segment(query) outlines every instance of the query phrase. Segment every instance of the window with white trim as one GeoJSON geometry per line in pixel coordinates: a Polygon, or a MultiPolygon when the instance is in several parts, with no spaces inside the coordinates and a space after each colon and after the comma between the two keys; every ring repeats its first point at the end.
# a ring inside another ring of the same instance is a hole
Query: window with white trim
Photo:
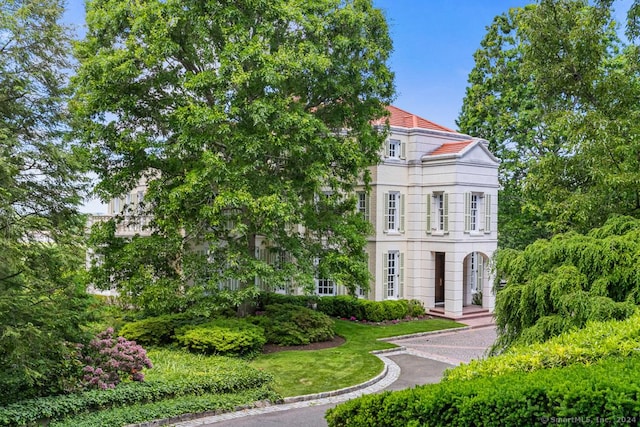
{"type": "Polygon", "coordinates": [[[370,211],[369,194],[363,191],[359,191],[357,194],[357,209],[358,213],[362,214],[363,218],[367,221],[369,221],[370,215],[370,211]]]}
{"type": "Polygon", "coordinates": [[[478,231],[478,207],[479,195],[473,192],[470,197],[470,226],[469,231],[478,231]]]}
{"type": "Polygon", "coordinates": [[[491,229],[491,195],[482,193],[471,192],[469,193],[465,193],[465,232],[479,232],[490,233],[491,229]]]}
{"type": "Polygon", "coordinates": [[[392,159],[406,159],[406,144],[400,140],[396,139],[388,139],[385,145],[385,157],[392,159]]]}
{"type": "Polygon", "coordinates": [[[404,232],[404,219],[405,215],[404,200],[404,195],[395,191],[384,194],[385,216],[385,231],[390,232],[404,232]]]}
{"type": "Polygon", "coordinates": [[[404,255],[398,251],[391,251],[383,254],[383,294],[386,299],[394,299],[402,297],[402,290],[404,282],[404,255]]]}
{"type": "Polygon", "coordinates": [[[331,296],[335,295],[336,288],[333,280],[324,278],[319,278],[321,279],[316,279],[316,294],[322,296],[331,296]]]}

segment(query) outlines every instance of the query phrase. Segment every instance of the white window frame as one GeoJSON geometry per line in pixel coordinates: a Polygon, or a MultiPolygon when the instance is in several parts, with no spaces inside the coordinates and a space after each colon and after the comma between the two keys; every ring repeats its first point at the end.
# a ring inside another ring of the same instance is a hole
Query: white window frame
{"type": "Polygon", "coordinates": [[[357,211],[364,216],[363,217],[366,221],[370,221],[370,202],[369,193],[362,191],[357,191],[357,211]]]}
{"type": "Polygon", "coordinates": [[[398,231],[399,209],[399,192],[389,192],[386,205],[386,229],[389,231],[398,231]]]}
{"type": "Polygon", "coordinates": [[[320,296],[336,296],[336,286],[334,281],[330,279],[323,278],[319,278],[315,280],[316,290],[316,294],[320,296]]]}
{"type": "Polygon", "coordinates": [[[395,299],[402,298],[404,282],[404,254],[396,250],[383,253],[383,295],[384,299],[395,299]]]}
{"type": "Polygon", "coordinates": [[[479,218],[478,216],[480,200],[480,196],[476,193],[471,193],[470,198],[470,231],[478,231],[479,223],[479,218]]]}
{"type": "Polygon", "coordinates": [[[405,205],[404,195],[398,191],[391,191],[384,194],[385,216],[384,218],[385,222],[385,232],[394,233],[400,233],[404,232],[405,212],[405,205]]]}
{"type": "Polygon", "coordinates": [[[475,192],[465,193],[464,207],[465,217],[465,232],[473,234],[476,234],[484,232],[486,233],[490,232],[491,211],[490,204],[490,196],[483,193],[475,192]],[[487,224],[489,224],[488,230],[487,228],[487,224]]]}
{"type": "Polygon", "coordinates": [[[385,157],[391,159],[402,160],[406,159],[406,144],[400,140],[396,139],[387,139],[385,146],[385,157]]]}

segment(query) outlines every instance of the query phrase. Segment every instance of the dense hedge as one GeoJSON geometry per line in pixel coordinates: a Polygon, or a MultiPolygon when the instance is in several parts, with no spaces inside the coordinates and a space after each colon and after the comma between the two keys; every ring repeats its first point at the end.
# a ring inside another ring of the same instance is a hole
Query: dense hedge
{"type": "Polygon", "coordinates": [[[34,424],[43,419],[58,420],[86,412],[119,406],[128,407],[143,403],[156,402],[170,398],[201,395],[208,393],[234,393],[264,387],[273,380],[270,374],[251,368],[239,360],[221,358],[221,365],[217,372],[212,370],[204,375],[191,375],[183,373],[179,378],[173,378],[169,381],[156,381],[123,383],[111,390],[93,390],[82,393],[31,399],[0,407],[0,426],[18,426],[34,424]]]}
{"type": "Polygon", "coordinates": [[[259,353],[266,342],[265,334],[263,328],[255,325],[243,319],[217,319],[200,325],[188,326],[175,330],[176,341],[190,351],[207,354],[252,356],[259,353]]]}
{"type": "Polygon", "coordinates": [[[578,363],[585,364],[593,363],[608,357],[627,357],[637,353],[640,348],[640,313],[636,312],[633,316],[623,321],[589,322],[584,329],[562,334],[544,343],[512,347],[499,356],[491,357],[484,360],[473,360],[469,364],[459,366],[445,373],[445,380],[469,379],[477,377],[493,376],[511,372],[526,372],[553,367],[566,366],[578,363]]]}
{"type": "Polygon", "coordinates": [[[336,317],[349,319],[353,317],[358,320],[377,322],[388,320],[403,319],[407,317],[417,317],[425,314],[425,308],[419,300],[396,300],[372,301],[345,295],[324,297],[300,295],[286,295],[264,292],[259,295],[257,306],[258,310],[263,311],[266,306],[273,304],[291,304],[311,308],[315,308],[331,317],[336,317]]]}
{"type": "Polygon", "coordinates": [[[575,423],[595,423],[600,420],[604,423],[616,425],[637,425],[640,420],[640,355],[628,359],[612,358],[592,366],[576,365],[570,367],[541,370],[531,373],[514,373],[465,381],[449,381],[398,392],[369,395],[347,402],[329,410],[326,416],[330,427],[383,426],[391,427],[420,426],[517,426],[568,423],[572,418],[582,420],[575,423]]]}
{"type": "Polygon", "coordinates": [[[350,319],[352,317],[356,319],[377,322],[388,320],[403,319],[407,317],[416,317],[425,314],[425,309],[419,301],[415,300],[395,300],[373,301],[364,299],[360,299],[350,296],[337,296],[333,297],[323,297],[319,299],[317,307],[319,311],[323,312],[330,316],[350,319]]]}
{"type": "Polygon", "coordinates": [[[185,414],[194,413],[201,413],[207,411],[231,411],[243,406],[250,405],[254,402],[268,400],[272,402],[278,401],[281,397],[267,386],[240,392],[220,394],[216,393],[206,393],[202,395],[185,396],[152,403],[123,407],[118,407],[82,415],[69,417],[61,421],[51,423],[49,427],[119,427],[125,425],[164,418],[175,417],[185,414]]]}
{"type": "Polygon", "coordinates": [[[136,343],[145,346],[154,346],[170,344],[174,339],[175,330],[188,325],[193,325],[203,323],[205,319],[192,316],[182,313],[147,318],[142,320],[128,323],[123,326],[119,332],[120,335],[130,340],[136,341],[136,343]]]}
{"type": "Polygon", "coordinates": [[[335,337],[334,322],[325,314],[302,306],[290,304],[274,304],[266,306],[263,314],[249,319],[264,328],[267,342],[282,345],[304,345],[315,342],[329,341],[335,337]]]}

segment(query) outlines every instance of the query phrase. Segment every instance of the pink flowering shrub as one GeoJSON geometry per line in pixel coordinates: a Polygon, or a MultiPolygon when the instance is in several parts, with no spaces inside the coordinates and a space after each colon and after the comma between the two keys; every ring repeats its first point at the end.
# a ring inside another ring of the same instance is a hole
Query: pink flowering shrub
{"type": "Polygon", "coordinates": [[[112,389],[123,380],[144,381],[144,375],[141,371],[145,368],[152,368],[152,364],[146,353],[145,349],[134,341],[127,340],[123,337],[113,337],[113,329],[109,328],[96,336],[85,349],[83,360],[86,365],[83,369],[84,374],[83,381],[86,388],[112,389]]]}

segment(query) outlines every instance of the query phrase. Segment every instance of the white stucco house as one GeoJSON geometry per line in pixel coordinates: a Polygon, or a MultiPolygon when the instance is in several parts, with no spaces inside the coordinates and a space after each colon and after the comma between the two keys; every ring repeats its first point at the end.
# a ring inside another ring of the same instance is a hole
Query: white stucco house
{"type": "Polygon", "coordinates": [[[393,106],[389,106],[390,134],[378,165],[371,168],[372,181],[370,194],[359,193],[359,208],[373,223],[376,232],[368,239],[369,268],[374,278],[368,297],[375,300],[394,298],[419,299],[427,308],[434,309],[452,317],[462,316],[464,307],[475,305],[493,311],[495,300],[489,263],[497,247],[497,229],[498,159],[489,152],[487,141],[458,133],[393,106]]]}
{"type": "MultiPolygon", "coordinates": [[[[420,300],[432,313],[454,318],[460,318],[468,307],[479,307],[492,313],[495,300],[489,263],[497,247],[497,228],[498,160],[489,151],[487,141],[456,132],[393,106],[388,106],[390,134],[381,153],[379,164],[370,168],[371,178],[369,193],[362,186],[358,192],[358,209],[372,224],[375,231],[368,239],[366,248],[372,279],[369,292],[360,291],[358,297],[376,300],[405,298],[420,300]]],[[[109,202],[109,216],[93,217],[90,221],[100,221],[122,212],[124,206],[136,206],[144,197],[145,187],[142,183],[123,198],[109,202]]],[[[338,295],[347,291],[328,279],[317,278],[315,292],[319,295],[338,295]]],[[[120,223],[117,233],[121,236],[145,235],[144,223],[120,223]]],[[[280,292],[300,292],[294,287],[283,287],[280,292]]],[[[234,287],[238,284],[228,283],[224,286],[234,287]]],[[[386,124],[380,120],[374,126],[386,124]]]]}

